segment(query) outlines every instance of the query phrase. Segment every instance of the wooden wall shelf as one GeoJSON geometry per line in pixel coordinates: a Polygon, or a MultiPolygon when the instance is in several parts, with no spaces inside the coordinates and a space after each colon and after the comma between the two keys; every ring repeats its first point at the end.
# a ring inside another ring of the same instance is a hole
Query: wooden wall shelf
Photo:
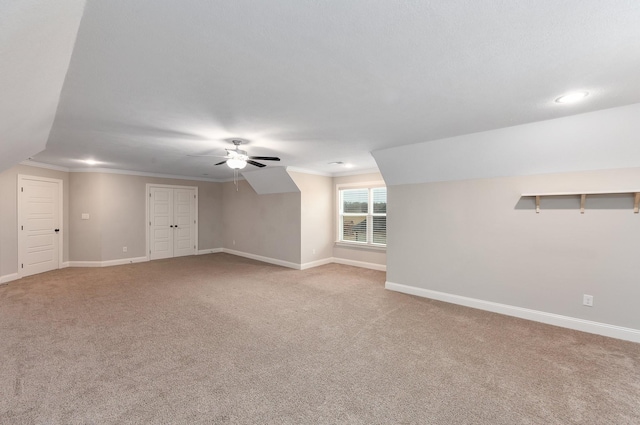
{"type": "Polygon", "coordinates": [[[523,197],[535,197],[536,205],[536,213],[540,213],[540,197],[547,197],[570,196],[575,196],[579,195],[581,198],[581,202],[580,213],[584,215],[586,199],[587,195],[603,195],[626,194],[630,194],[635,196],[633,212],[638,214],[640,210],[640,190],[627,190],[625,191],[594,191],[572,192],[561,192],[539,193],[525,193],[520,195],[523,197]]]}

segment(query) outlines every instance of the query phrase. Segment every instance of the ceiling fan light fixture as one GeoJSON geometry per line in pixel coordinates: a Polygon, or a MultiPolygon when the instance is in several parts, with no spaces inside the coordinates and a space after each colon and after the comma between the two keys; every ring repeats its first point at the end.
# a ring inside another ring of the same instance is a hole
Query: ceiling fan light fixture
{"type": "Polygon", "coordinates": [[[226,163],[231,169],[244,169],[247,164],[247,162],[243,159],[235,157],[231,157],[233,158],[228,159],[226,163]]]}

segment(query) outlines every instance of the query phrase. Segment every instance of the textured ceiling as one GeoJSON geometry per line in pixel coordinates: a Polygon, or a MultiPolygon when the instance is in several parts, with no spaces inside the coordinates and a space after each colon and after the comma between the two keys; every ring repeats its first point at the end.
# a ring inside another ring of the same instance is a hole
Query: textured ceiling
{"type": "Polygon", "coordinates": [[[46,150],[33,158],[38,161],[73,168],[86,167],[78,160],[92,158],[102,162],[98,167],[221,179],[233,175],[226,166],[212,167],[217,158],[193,158],[188,154],[223,154],[232,137],[250,141],[244,148],[252,155],[281,156],[283,165],[333,174],[377,167],[370,151],[416,143],[640,102],[640,1],[603,0],[423,1],[353,0],[349,1],[248,1],[88,0],[46,150]],[[561,94],[579,88],[593,93],[584,103],[560,106],[552,101],[561,94]],[[326,164],[339,160],[355,165],[351,170],[326,164]]]}

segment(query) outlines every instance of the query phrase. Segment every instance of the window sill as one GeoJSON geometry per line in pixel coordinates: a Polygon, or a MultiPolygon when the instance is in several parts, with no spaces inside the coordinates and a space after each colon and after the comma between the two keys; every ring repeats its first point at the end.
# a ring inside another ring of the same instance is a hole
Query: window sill
{"type": "Polygon", "coordinates": [[[386,252],[386,246],[380,246],[367,244],[356,243],[352,242],[337,241],[333,244],[337,247],[348,248],[352,248],[366,250],[375,251],[386,252]]]}

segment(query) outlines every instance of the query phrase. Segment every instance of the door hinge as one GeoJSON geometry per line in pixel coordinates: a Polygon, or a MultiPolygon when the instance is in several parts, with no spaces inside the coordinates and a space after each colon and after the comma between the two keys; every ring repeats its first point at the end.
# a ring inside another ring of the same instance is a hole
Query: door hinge
{"type": "Polygon", "coordinates": [[[196,199],[196,195],[194,195],[194,199],[196,199]]]}
{"type": "Polygon", "coordinates": [[[151,224],[151,220],[149,223],[150,227],[152,223],[151,224]]]}
{"type": "Polygon", "coordinates": [[[24,264],[21,264],[21,268],[24,268],[24,264]]]}
{"type": "Polygon", "coordinates": [[[196,249],[196,246],[194,244],[194,249],[196,249]]]}
{"type": "Polygon", "coordinates": [[[21,188],[21,192],[24,192],[24,188],[22,186],[21,188]]]}
{"type": "Polygon", "coordinates": [[[151,195],[153,194],[149,193],[149,197],[153,196],[151,195]]]}
{"type": "Polygon", "coordinates": [[[21,230],[24,230],[24,226],[21,226],[21,230]]]}
{"type": "Polygon", "coordinates": [[[194,224],[196,224],[196,221],[194,219],[194,224]]]}

